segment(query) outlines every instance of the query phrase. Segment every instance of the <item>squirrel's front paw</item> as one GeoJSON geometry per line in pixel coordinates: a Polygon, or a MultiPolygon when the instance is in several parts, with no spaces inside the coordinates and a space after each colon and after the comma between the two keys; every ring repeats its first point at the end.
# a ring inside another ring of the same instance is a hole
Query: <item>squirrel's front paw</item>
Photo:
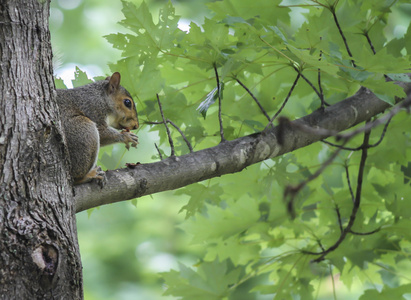
{"type": "Polygon", "coordinates": [[[137,147],[138,143],[138,136],[135,134],[127,130],[124,130],[120,133],[122,134],[124,138],[124,142],[126,146],[127,149],[130,149],[130,143],[132,147],[137,147]]]}

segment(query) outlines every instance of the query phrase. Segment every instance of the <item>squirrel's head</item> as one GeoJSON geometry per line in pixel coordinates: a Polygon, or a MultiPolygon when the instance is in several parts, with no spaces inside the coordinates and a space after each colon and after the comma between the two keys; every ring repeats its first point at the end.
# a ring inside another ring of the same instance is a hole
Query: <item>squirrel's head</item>
{"type": "Polygon", "coordinates": [[[120,80],[121,78],[120,73],[116,72],[111,76],[106,78],[108,81],[107,92],[109,96],[114,102],[113,109],[114,110],[108,117],[108,125],[117,129],[125,129],[130,130],[137,129],[139,125],[137,112],[135,104],[129,92],[125,88],[120,85],[120,80]]]}

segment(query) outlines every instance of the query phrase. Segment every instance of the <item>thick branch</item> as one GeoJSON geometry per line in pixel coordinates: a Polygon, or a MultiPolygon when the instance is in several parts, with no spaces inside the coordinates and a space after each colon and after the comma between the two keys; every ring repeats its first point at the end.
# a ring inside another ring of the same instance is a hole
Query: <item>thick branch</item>
{"type": "MultiPolygon", "coordinates": [[[[275,127],[265,131],[222,143],[217,146],[178,157],[171,157],[155,163],[137,165],[134,169],[120,169],[107,172],[107,184],[102,189],[96,184],[84,184],[75,187],[76,212],[102,205],[127,200],[168,190],[172,190],[207,179],[241,171],[248,166],[270,158],[276,157],[321,140],[328,136],[304,132],[296,126],[290,126],[282,129],[283,145],[278,144],[279,128],[275,127]]],[[[367,89],[361,88],[355,95],[325,109],[316,111],[300,119],[293,121],[307,126],[323,128],[340,132],[361,123],[382,112],[391,106],[379,99],[367,89]]],[[[407,94],[411,94],[411,83],[400,83],[399,85],[406,90],[407,94]]]]}

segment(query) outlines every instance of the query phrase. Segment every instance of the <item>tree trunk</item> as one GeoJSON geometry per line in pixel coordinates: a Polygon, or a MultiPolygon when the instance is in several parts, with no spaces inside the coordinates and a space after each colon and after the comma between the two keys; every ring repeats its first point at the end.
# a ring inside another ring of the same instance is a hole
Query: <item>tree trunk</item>
{"type": "Polygon", "coordinates": [[[81,266],[77,238],[72,190],[68,182],[68,173],[60,170],[67,170],[67,163],[63,143],[55,98],[51,58],[52,58],[48,21],[49,13],[49,0],[0,0],[0,299],[82,299],[82,283],[81,266]]]}

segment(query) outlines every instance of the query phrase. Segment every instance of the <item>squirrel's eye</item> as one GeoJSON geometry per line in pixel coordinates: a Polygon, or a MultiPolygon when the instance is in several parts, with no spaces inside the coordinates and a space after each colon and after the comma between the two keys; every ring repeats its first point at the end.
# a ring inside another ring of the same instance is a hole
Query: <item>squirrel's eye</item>
{"type": "Polygon", "coordinates": [[[129,99],[124,99],[123,102],[126,107],[131,108],[132,106],[131,100],[129,99]]]}

